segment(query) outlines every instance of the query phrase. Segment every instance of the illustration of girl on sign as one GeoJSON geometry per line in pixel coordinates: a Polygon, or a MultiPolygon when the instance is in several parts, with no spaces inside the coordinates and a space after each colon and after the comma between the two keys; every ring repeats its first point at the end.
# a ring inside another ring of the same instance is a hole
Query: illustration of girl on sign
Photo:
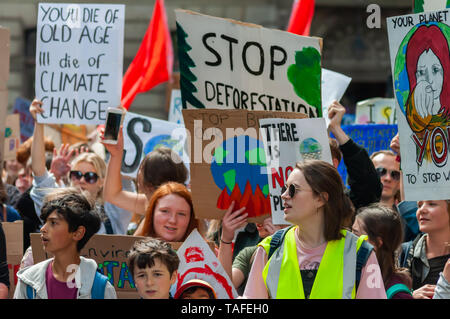
{"type": "Polygon", "coordinates": [[[447,128],[450,118],[450,54],[447,39],[439,27],[434,24],[429,25],[420,25],[412,35],[407,44],[405,57],[407,74],[409,83],[409,95],[405,104],[406,117],[409,125],[413,132],[412,137],[417,147],[417,162],[420,166],[424,157],[429,161],[433,161],[438,167],[446,164],[448,152],[448,135],[447,128]]]}

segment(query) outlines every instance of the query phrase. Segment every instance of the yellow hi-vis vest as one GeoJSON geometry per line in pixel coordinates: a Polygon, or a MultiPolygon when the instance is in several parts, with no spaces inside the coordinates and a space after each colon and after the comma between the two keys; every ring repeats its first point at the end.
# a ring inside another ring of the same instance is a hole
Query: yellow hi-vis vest
{"type": "MultiPolygon", "coordinates": [[[[355,287],[356,275],[356,267],[357,253],[363,241],[367,239],[366,235],[359,237],[348,231],[342,229],[343,239],[328,242],[320,263],[311,291],[310,299],[354,299],[356,295],[355,287]]],[[[275,251],[264,267],[262,275],[270,297],[275,299],[305,299],[303,286],[298,259],[295,235],[295,230],[299,226],[294,226],[286,234],[281,246],[275,251]]],[[[269,252],[271,236],[266,238],[258,245],[263,247],[268,255],[269,252]]]]}

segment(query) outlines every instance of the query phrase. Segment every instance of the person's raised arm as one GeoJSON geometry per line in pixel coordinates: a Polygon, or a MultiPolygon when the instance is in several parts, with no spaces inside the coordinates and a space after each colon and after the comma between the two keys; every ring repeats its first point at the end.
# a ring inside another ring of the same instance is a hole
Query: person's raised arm
{"type": "Polygon", "coordinates": [[[378,202],[380,198],[382,190],[382,185],[377,172],[365,148],[356,143],[345,133],[341,127],[341,121],[345,112],[345,107],[335,100],[330,106],[328,110],[328,114],[330,119],[328,130],[334,134],[339,144],[339,149],[341,150],[344,163],[346,167],[348,176],[348,184],[350,188],[349,196],[353,203],[356,209],[374,202],[378,202]]]}
{"type": "MultiPolygon", "coordinates": [[[[146,196],[143,194],[139,194],[123,190],[121,173],[121,167],[123,155],[124,142],[123,137],[123,128],[120,127],[117,144],[110,144],[102,143],[111,155],[108,164],[104,183],[103,194],[104,200],[121,208],[130,211],[132,211],[140,215],[145,215],[147,200],[146,196]]],[[[103,131],[100,137],[104,138],[103,131]]]]}
{"type": "Polygon", "coordinates": [[[223,217],[222,222],[222,230],[221,234],[219,247],[218,258],[227,273],[233,282],[232,271],[232,242],[234,238],[236,230],[244,226],[247,221],[248,214],[244,212],[247,207],[243,207],[237,210],[233,211],[235,204],[234,200],[223,217]]]}
{"type": "Polygon", "coordinates": [[[34,99],[31,104],[29,110],[34,120],[34,124],[33,141],[31,147],[32,169],[33,175],[38,177],[42,176],[46,173],[45,158],[44,130],[44,125],[37,122],[37,113],[43,113],[42,107],[43,103],[39,99],[34,99]]]}
{"type": "Polygon", "coordinates": [[[328,127],[329,132],[333,133],[339,145],[344,145],[350,138],[344,131],[341,126],[341,122],[346,112],[345,108],[339,102],[335,100],[331,104],[328,109],[328,116],[330,120],[328,127]]]}

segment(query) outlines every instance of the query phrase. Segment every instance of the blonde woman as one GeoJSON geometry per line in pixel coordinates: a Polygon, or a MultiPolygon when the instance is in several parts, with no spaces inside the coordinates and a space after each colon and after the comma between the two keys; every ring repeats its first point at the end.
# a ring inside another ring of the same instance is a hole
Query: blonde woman
{"type": "MultiPolygon", "coordinates": [[[[118,208],[111,204],[103,201],[102,196],[105,174],[106,176],[106,164],[102,158],[94,153],[82,153],[77,156],[69,163],[75,151],[69,151],[68,148],[63,148],[63,151],[59,155],[66,164],[61,167],[62,174],[68,174],[70,186],[78,188],[88,192],[91,197],[96,203],[102,217],[102,224],[98,233],[119,234],[125,234],[129,222],[131,218],[131,213],[126,210],[118,208]]],[[[31,149],[33,180],[33,188],[30,193],[35,205],[37,215],[40,216],[40,212],[45,195],[52,189],[61,186],[56,183],[55,176],[47,171],[45,164],[44,133],[44,129],[43,124],[36,123],[36,114],[44,112],[41,106],[44,102],[34,99],[30,107],[30,112],[35,120],[35,127],[33,135],[33,141],[31,149]]]]}

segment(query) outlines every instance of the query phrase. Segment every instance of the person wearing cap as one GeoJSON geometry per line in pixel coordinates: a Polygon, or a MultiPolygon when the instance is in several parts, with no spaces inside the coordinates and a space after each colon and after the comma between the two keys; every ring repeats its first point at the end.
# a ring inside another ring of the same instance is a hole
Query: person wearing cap
{"type": "Polygon", "coordinates": [[[192,279],[189,280],[178,288],[174,296],[174,299],[217,299],[216,293],[211,285],[206,281],[199,279],[192,279]]]}

